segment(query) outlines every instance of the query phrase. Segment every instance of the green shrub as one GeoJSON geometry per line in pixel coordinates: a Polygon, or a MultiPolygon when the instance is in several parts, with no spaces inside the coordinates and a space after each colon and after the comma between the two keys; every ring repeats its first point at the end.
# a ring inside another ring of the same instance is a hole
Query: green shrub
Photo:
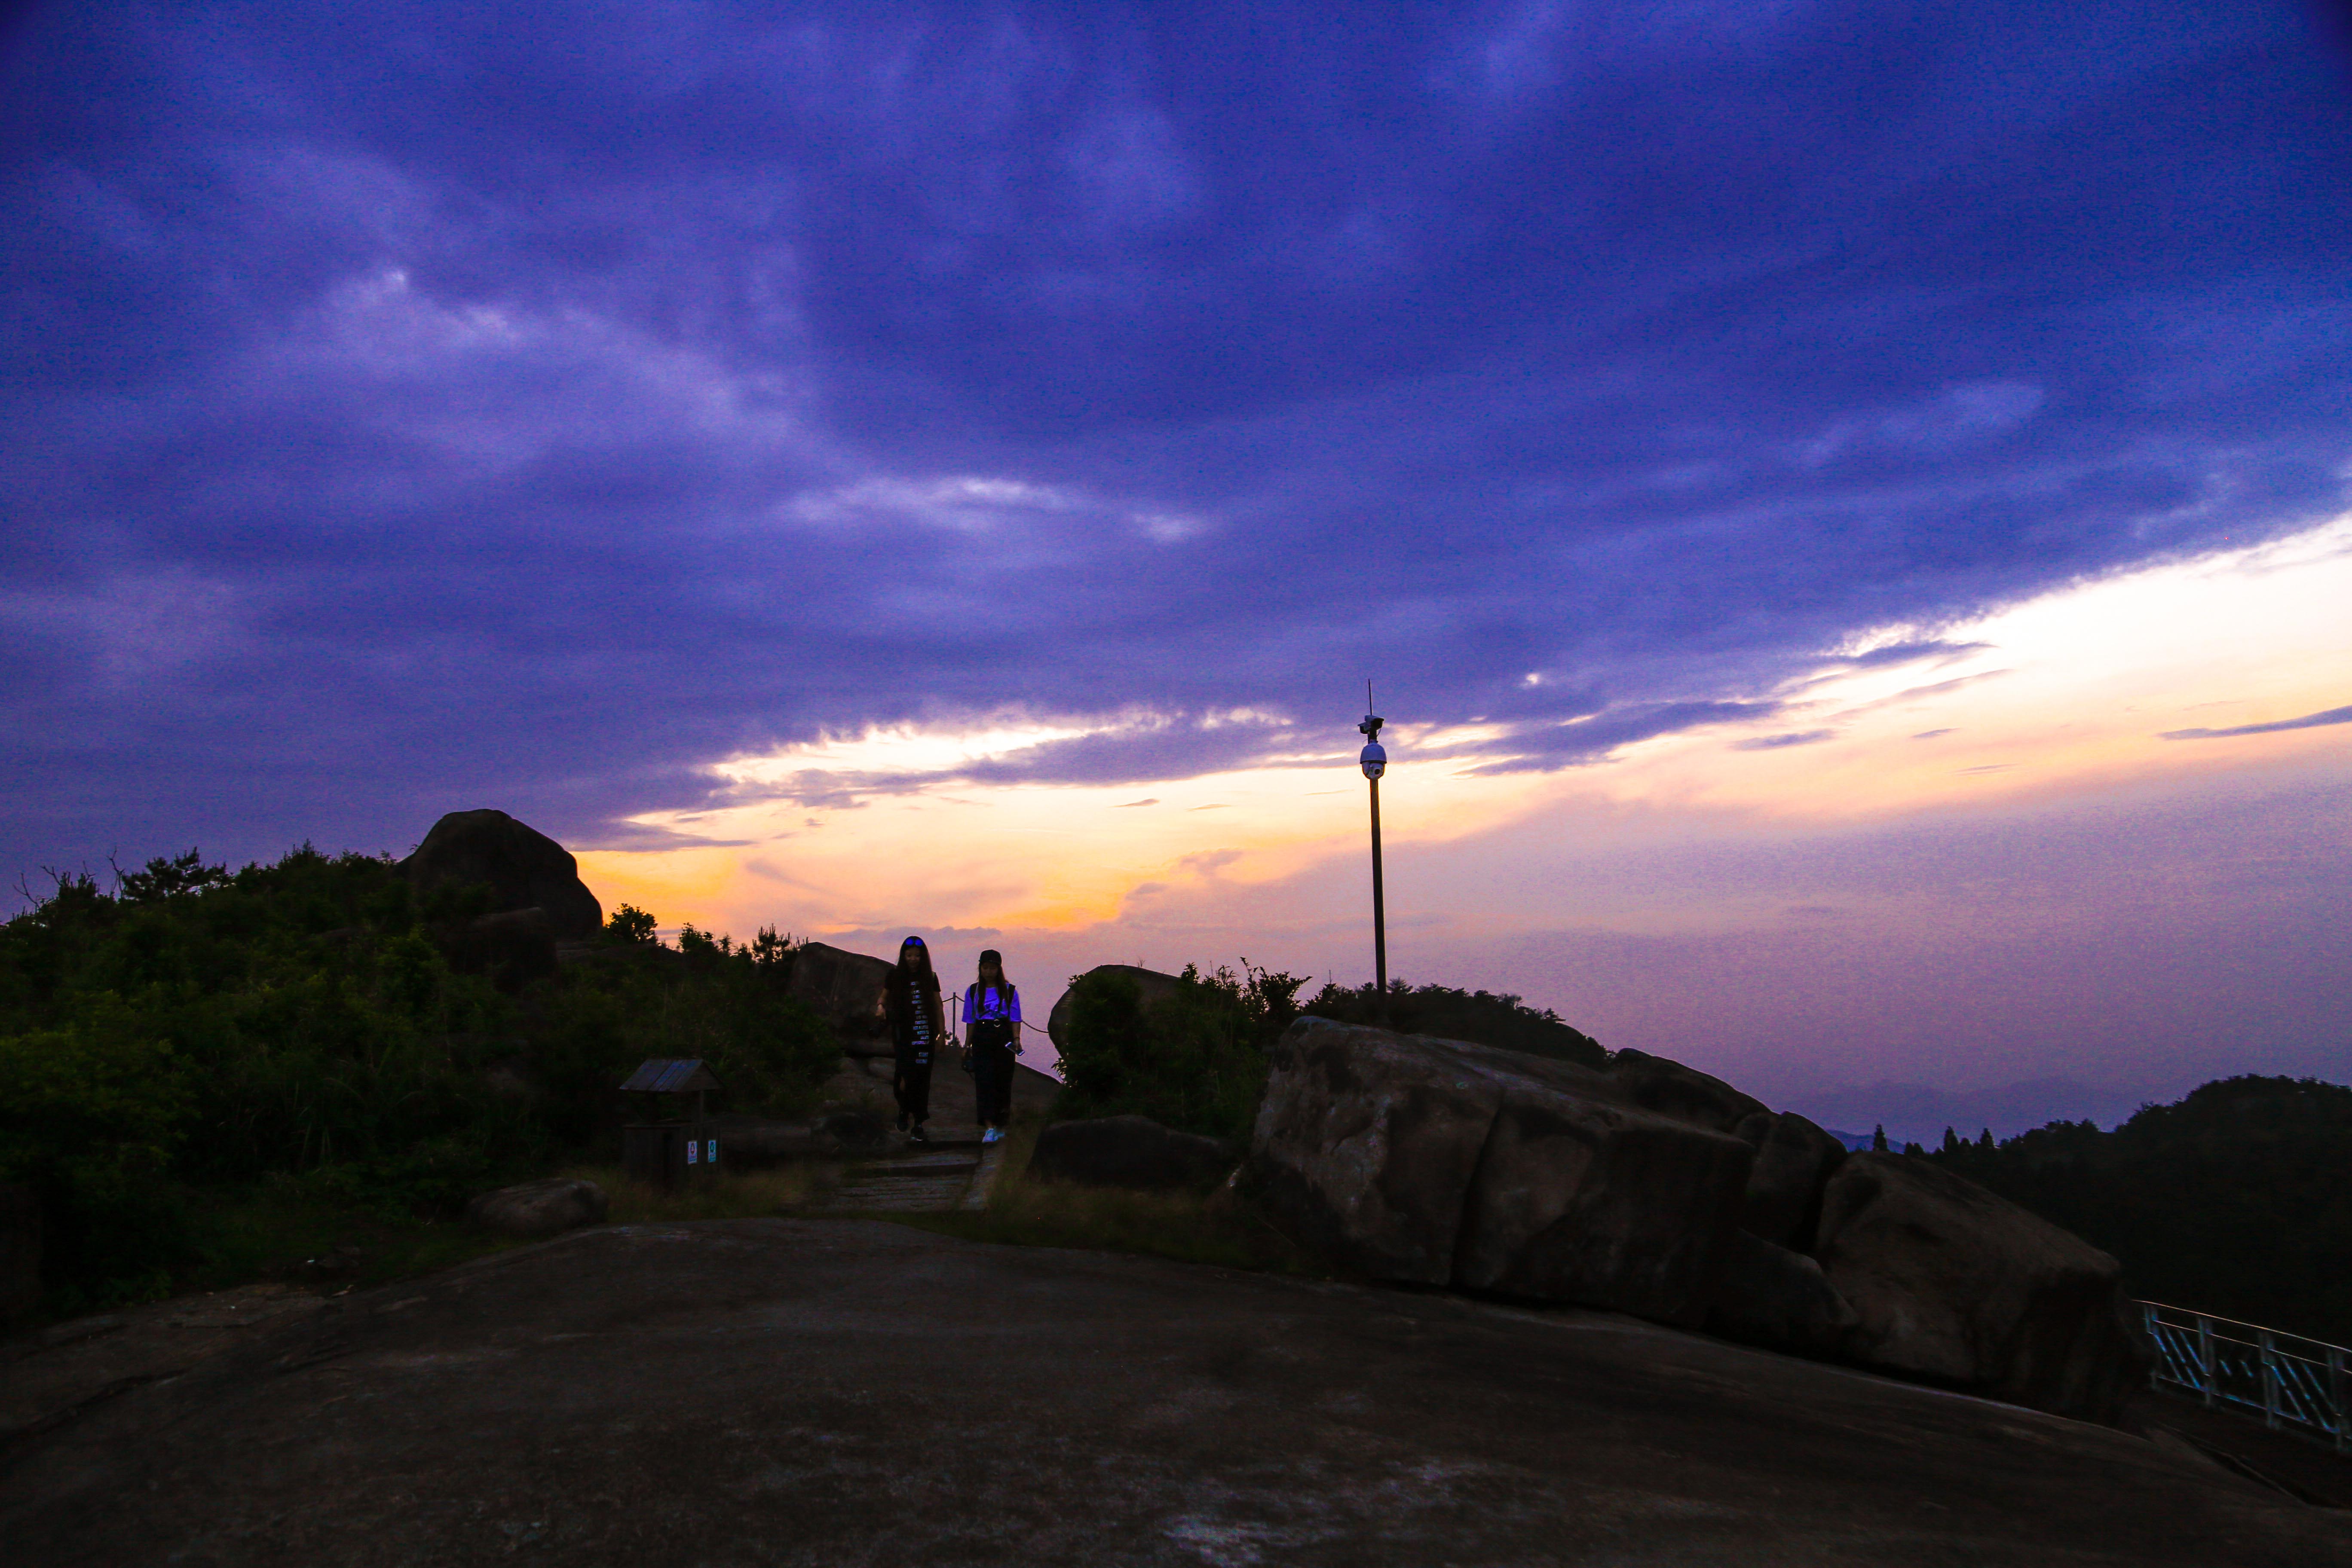
{"type": "Polygon", "coordinates": [[[1223,967],[1205,976],[1188,964],[1172,994],[1146,1006],[1133,979],[1112,972],[1073,977],[1066,1038],[1058,1065],[1065,1086],[1055,1109],[1064,1119],[1137,1113],[1173,1128],[1235,1141],[1245,1139],[1266,1080],[1269,1047],[1297,1014],[1295,995],[1304,978],[1255,968],[1244,962],[1242,975],[1223,967]]]}
{"type": "Polygon", "coordinates": [[[122,875],[111,897],[87,876],[57,877],[49,895],[0,926],[0,1174],[37,1182],[54,1239],[47,1262],[56,1300],[83,1304],[149,1293],[193,1263],[188,1215],[220,1210],[215,1194],[286,1178],[317,1204],[393,1219],[448,1217],[473,1191],[614,1140],[617,1083],[646,1056],[707,1058],[737,1109],[787,1112],[805,1108],[838,1056],[828,1026],[787,994],[793,944],[769,930],[747,945],[692,930],[680,952],[651,942],[652,917],[624,908],[613,945],[590,963],[558,970],[552,945],[523,926],[473,924],[492,900],[487,888],[441,888],[420,895],[387,858],[324,855],[306,844],[269,866],[209,867],[194,850],[122,875]],[[522,1096],[492,1092],[489,1068],[518,1066],[531,1088],[522,1096]]]}
{"type": "Polygon", "coordinates": [[[182,1067],[168,1043],[141,1035],[125,1009],[93,1005],[75,1026],[0,1037],[0,1179],[27,1182],[39,1193],[47,1217],[46,1250],[50,1272],[79,1281],[89,1299],[100,1302],[152,1296],[172,1267],[187,1259],[184,1209],[164,1178],[190,1121],[190,1098],[182,1067]]]}
{"type": "Polygon", "coordinates": [[[1412,985],[1397,981],[1384,996],[1370,984],[1349,990],[1328,984],[1301,1011],[1350,1024],[1375,1025],[1408,1033],[1475,1042],[1601,1068],[1608,1064],[1609,1053],[1594,1039],[1564,1022],[1554,1010],[1528,1007],[1517,994],[1469,992],[1436,984],[1412,985]]]}
{"type": "Polygon", "coordinates": [[[686,928],[681,952],[635,942],[562,973],[538,994],[542,1017],[526,1058],[546,1096],[546,1116],[567,1144],[584,1146],[613,1121],[614,1087],[642,1061],[656,1057],[702,1058],[725,1087],[725,1103],[735,1110],[782,1116],[805,1111],[839,1058],[839,1046],[827,1024],[786,991],[791,946],[771,931],[741,946],[686,928]]]}

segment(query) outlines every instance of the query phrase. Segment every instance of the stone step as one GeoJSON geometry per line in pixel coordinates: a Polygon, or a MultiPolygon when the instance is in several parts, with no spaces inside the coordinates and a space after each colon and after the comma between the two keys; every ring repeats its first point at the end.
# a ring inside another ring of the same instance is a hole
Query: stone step
{"type": "Polygon", "coordinates": [[[863,1173],[878,1174],[893,1172],[935,1172],[951,1170],[971,1171],[977,1167],[979,1161],[976,1155],[959,1152],[944,1154],[903,1157],[861,1163],[856,1169],[863,1173]]]}
{"type": "Polygon", "coordinates": [[[815,1212],[929,1212],[954,1209],[968,1187],[968,1178],[961,1173],[943,1178],[867,1181],[854,1180],[835,1190],[814,1207],[815,1212]]]}

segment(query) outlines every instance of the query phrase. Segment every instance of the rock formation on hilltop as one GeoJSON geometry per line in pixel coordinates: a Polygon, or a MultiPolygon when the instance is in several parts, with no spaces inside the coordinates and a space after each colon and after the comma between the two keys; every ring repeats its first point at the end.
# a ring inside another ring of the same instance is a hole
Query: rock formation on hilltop
{"type": "Polygon", "coordinates": [[[794,946],[790,984],[791,994],[832,1026],[845,1055],[861,1058],[888,1058],[893,1050],[886,1007],[886,987],[893,965],[887,960],[854,952],[814,941],[794,946]]]}
{"type": "Polygon", "coordinates": [[[1409,1036],[1307,1016],[1281,1037],[1252,1140],[1253,1164],[1271,1201],[1315,1241],[1370,1276],[1614,1310],[1802,1354],[1843,1360],[2075,1416],[2110,1419],[2134,1368],[2115,1259],[1971,1183],[1908,1157],[1846,1153],[1804,1118],[1775,1113],[1719,1080],[1660,1058],[1625,1051],[1606,1072],[1487,1047],[1409,1036]]]}
{"type": "Polygon", "coordinates": [[[1175,993],[1181,977],[1135,965],[1115,963],[1099,965],[1076,977],[1055,1002],[1048,1016],[1046,1032],[1057,1050],[1066,1050],[1072,996],[1080,982],[1100,975],[1117,975],[1134,983],[1146,1007],[1175,993]]]}
{"type": "Polygon", "coordinates": [[[445,814],[415,849],[398,868],[419,889],[444,885],[488,885],[495,898],[494,914],[534,909],[541,911],[550,935],[560,941],[584,941],[596,935],[604,919],[599,900],[579,878],[576,859],[561,844],[501,811],[480,809],[445,814]]]}

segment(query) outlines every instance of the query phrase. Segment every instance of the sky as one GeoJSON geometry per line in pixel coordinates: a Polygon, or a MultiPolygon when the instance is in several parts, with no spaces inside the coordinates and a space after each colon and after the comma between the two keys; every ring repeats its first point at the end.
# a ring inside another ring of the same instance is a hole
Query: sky
{"type": "Polygon", "coordinates": [[[1255,963],[1352,984],[1370,976],[1364,783],[1352,765],[1367,679],[1383,715],[1390,963],[1403,979],[1508,989],[1592,1032],[1851,1119],[1882,1083],[2007,1099],[2004,1118],[2119,1113],[2229,1072],[2352,1073],[2352,25],[2313,5],[1528,4],[1482,5],[17,5],[0,23],[0,868],[14,883],[187,848],[241,861],[297,843],[404,854],[443,810],[499,806],[563,841],[603,900],[744,935],[762,925],[884,952],[917,929],[957,968],[991,944],[1041,998],[1094,962],[1255,963]]]}

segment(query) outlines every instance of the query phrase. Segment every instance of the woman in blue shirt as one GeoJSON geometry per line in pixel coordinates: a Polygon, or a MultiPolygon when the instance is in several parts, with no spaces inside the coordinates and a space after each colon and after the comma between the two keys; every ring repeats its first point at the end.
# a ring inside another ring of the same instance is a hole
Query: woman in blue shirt
{"type": "Polygon", "coordinates": [[[980,954],[977,981],[965,992],[962,1015],[967,1045],[972,1058],[977,1115],[983,1144],[1000,1142],[1009,1117],[1013,1059],[1019,1054],[1020,1005],[1017,990],[1006,981],[1000,952],[988,949],[980,954]]]}

